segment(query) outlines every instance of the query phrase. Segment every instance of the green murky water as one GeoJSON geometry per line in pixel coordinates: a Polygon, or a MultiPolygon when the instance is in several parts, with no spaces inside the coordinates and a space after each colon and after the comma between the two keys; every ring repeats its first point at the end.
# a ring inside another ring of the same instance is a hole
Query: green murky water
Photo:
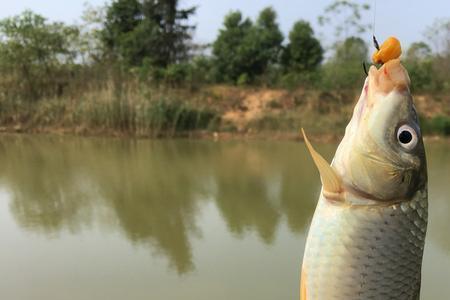
{"type": "MultiPolygon", "coordinates": [[[[299,272],[307,228],[315,206],[319,190],[319,178],[302,144],[289,142],[142,141],[17,136],[2,136],[0,140],[0,299],[43,299],[48,300],[77,299],[247,299],[298,299],[299,272]]],[[[449,299],[450,292],[450,143],[428,144],[430,187],[430,222],[423,271],[423,299],[449,299]]],[[[330,157],[335,149],[335,145],[322,145],[320,150],[330,157]]]]}

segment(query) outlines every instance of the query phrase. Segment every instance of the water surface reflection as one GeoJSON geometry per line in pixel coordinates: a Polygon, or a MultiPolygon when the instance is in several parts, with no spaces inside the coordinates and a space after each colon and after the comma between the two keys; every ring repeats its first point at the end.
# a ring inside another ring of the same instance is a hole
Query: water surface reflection
{"type": "MultiPolygon", "coordinates": [[[[156,279],[152,288],[141,286],[137,290],[123,273],[120,282],[110,282],[134,291],[135,299],[147,298],[168,299],[182,295],[187,299],[208,299],[204,291],[222,293],[220,298],[271,299],[276,295],[288,298],[296,297],[298,281],[298,266],[301,260],[305,233],[315,206],[319,190],[319,179],[303,145],[290,142],[223,142],[217,143],[202,141],[141,141],[47,137],[8,136],[0,138],[0,183],[12,220],[9,224],[6,217],[2,223],[10,235],[33,234],[42,242],[51,241],[62,245],[67,237],[92,238],[104,254],[119,247],[119,242],[110,240],[110,234],[132,246],[113,257],[119,261],[127,256],[141,266],[145,277],[156,279]],[[154,267],[162,260],[161,255],[166,258],[168,269],[154,267]],[[147,253],[146,259],[141,257],[136,249],[144,249],[147,253]],[[251,288],[252,283],[264,287],[251,288]],[[174,286],[165,291],[164,286],[174,286]],[[234,284],[234,276],[240,280],[234,284]]],[[[432,205],[428,251],[429,266],[450,264],[450,238],[448,234],[450,210],[449,200],[450,189],[448,185],[450,158],[448,144],[433,144],[428,148],[430,171],[430,190],[432,205]],[[435,262],[433,258],[439,256],[446,261],[435,262]]],[[[74,260],[83,267],[83,272],[96,272],[82,256],[77,254],[77,248],[60,254],[74,260]]],[[[433,280],[425,279],[424,293],[440,299],[433,280]]],[[[434,270],[425,268],[424,272],[434,279],[450,274],[450,270],[443,268],[434,276],[434,270]]],[[[321,151],[330,157],[335,150],[335,145],[320,145],[321,151]]],[[[34,263],[52,264],[52,258],[44,255],[41,262],[29,262],[31,271],[34,263]]],[[[32,250],[36,239],[24,237],[24,244],[32,250]]],[[[76,292],[73,299],[87,296],[76,292]]],[[[11,250],[10,259],[19,259],[11,250]]],[[[57,276],[49,270],[48,277],[57,276]]],[[[8,295],[14,295],[14,285],[8,295]]],[[[44,253],[47,244],[42,244],[44,253]]]]}

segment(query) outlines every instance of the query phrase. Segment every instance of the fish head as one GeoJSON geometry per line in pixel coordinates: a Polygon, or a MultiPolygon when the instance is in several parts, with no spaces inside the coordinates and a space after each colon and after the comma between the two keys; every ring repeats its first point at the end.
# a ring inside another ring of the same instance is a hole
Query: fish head
{"type": "Polygon", "coordinates": [[[354,110],[352,118],[346,129],[345,136],[339,146],[332,164],[334,168],[342,179],[344,189],[365,196],[370,199],[385,201],[408,199],[419,189],[426,185],[426,163],[425,152],[418,118],[409,87],[410,80],[407,72],[398,59],[388,62],[378,69],[373,65],[370,69],[361,96],[354,110]]]}

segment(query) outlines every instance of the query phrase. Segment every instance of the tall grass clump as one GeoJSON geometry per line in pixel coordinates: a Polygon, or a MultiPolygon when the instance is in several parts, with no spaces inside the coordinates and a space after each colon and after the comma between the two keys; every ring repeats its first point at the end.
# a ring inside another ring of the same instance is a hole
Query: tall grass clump
{"type": "Polygon", "coordinates": [[[72,125],[83,125],[89,128],[93,128],[118,131],[144,136],[175,136],[187,131],[212,129],[219,124],[220,118],[216,112],[205,107],[192,104],[184,99],[180,99],[178,95],[173,95],[169,92],[140,86],[140,84],[132,84],[117,91],[117,87],[110,86],[100,91],[94,91],[86,94],[76,106],[72,125]]]}
{"type": "Polygon", "coordinates": [[[195,104],[196,95],[186,95],[186,100],[176,93],[183,93],[183,90],[167,90],[156,87],[148,86],[142,83],[130,81],[119,85],[111,82],[102,87],[98,86],[75,93],[70,93],[60,97],[43,98],[38,101],[23,100],[17,97],[0,97],[0,127],[12,127],[20,131],[38,130],[46,127],[57,130],[80,130],[85,133],[112,132],[141,136],[162,137],[170,137],[183,135],[188,131],[208,130],[217,128],[220,123],[220,115],[215,111],[210,109],[204,104],[195,104]]]}

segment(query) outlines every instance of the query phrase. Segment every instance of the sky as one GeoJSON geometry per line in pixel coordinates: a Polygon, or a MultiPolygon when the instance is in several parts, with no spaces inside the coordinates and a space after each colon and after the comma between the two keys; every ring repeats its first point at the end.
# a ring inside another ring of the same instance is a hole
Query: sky
{"type": "MultiPolygon", "coordinates": [[[[277,11],[281,28],[286,36],[294,22],[300,19],[310,21],[319,37],[325,45],[331,43],[334,33],[333,28],[325,28],[318,25],[317,16],[321,14],[326,6],[333,2],[332,0],[180,0],[181,6],[186,7],[194,5],[198,6],[197,14],[192,20],[197,26],[195,42],[208,43],[213,41],[222,25],[223,17],[232,10],[240,10],[244,16],[255,18],[264,7],[271,6],[277,11]]],[[[436,18],[450,18],[450,1],[444,0],[367,0],[367,3],[371,4],[373,8],[376,1],[375,28],[375,34],[381,42],[389,36],[394,35],[399,38],[403,45],[408,45],[415,41],[424,40],[423,33],[427,27],[431,26],[436,18]]],[[[97,7],[108,1],[102,0],[22,0],[8,1],[2,0],[0,12],[0,18],[16,15],[26,9],[30,9],[54,21],[63,21],[69,23],[79,22],[86,2],[97,7]]],[[[372,24],[374,15],[373,10],[364,15],[365,22],[372,24]]],[[[367,42],[371,37],[371,31],[367,36],[367,42]]]]}

